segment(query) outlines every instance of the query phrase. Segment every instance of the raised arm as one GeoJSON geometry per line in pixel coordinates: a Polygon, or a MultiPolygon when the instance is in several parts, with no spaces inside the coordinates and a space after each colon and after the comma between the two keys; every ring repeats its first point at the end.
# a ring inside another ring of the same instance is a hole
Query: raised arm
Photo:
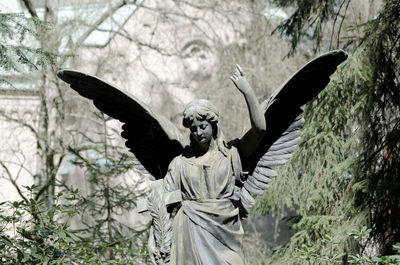
{"type": "Polygon", "coordinates": [[[253,90],[247,81],[245,76],[240,66],[236,64],[236,70],[235,74],[230,77],[233,82],[238,89],[243,95],[246,101],[248,108],[252,128],[240,141],[239,145],[239,149],[241,153],[247,156],[251,155],[256,148],[260,141],[263,137],[266,129],[266,125],[265,118],[261,106],[258,101],[253,90]]]}

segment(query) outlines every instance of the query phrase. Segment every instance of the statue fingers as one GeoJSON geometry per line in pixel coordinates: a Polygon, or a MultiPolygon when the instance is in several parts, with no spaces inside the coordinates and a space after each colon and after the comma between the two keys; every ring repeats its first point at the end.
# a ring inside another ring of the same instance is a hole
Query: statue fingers
{"type": "Polygon", "coordinates": [[[238,73],[239,73],[239,76],[244,76],[244,73],[242,69],[239,64],[236,64],[236,68],[238,73]]]}
{"type": "Polygon", "coordinates": [[[240,71],[236,68],[234,72],[233,76],[237,78],[235,79],[237,79],[241,76],[240,71]]]}
{"type": "Polygon", "coordinates": [[[237,81],[239,77],[238,76],[236,72],[235,74],[233,74],[230,78],[231,80],[235,82],[236,81],[237,81]]]}

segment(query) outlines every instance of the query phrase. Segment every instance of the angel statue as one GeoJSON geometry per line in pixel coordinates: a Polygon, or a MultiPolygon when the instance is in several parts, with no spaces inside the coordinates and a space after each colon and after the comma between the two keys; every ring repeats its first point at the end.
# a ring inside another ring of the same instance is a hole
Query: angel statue
{"type": "Polygon", "coordinates": [[[286,83],[264,102],[259,103],[242,70],[238,65],[231,79],[237,88],[243,95],[247,104],[252,128],[241,138],[227,141],[219,125],[220,116],[218,111],[210,101],[204,99],[196,100],[188,104],[183,112],[183,126],[190,129],[190,139],[184,139],[175,125],[167,119],[136,98],[95,77],[71,70],[58,71],[58,76],[84,97],[93,100],[95,106],[109,116],[122,121],[122,137],[126,139],[126,145],[135,156],[152,180],[152,190],[145,203],[140,207],[150,212],[153,222],[148,245],[151,260],[154,264],[199,265],[245,264],[242,243],[243,229],[241,223],[254,203],[254,197],[263,194],[277,174],[273,167],[287,163],[299,141],[299,131],[304,123],[301,106],[308,102],[327,86],[338,65],[347,59],[346,52],[340,50],[327,53],[309,62],[290,78],[286,83]]]}

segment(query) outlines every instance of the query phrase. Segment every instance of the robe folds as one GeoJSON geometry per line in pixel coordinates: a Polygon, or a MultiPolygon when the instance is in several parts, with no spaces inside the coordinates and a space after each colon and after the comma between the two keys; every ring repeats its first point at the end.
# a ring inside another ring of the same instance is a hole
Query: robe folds
{"type": "Polygon", "coordinates": [[[238,151],[234,148],[227,156],[217,150],[211,151],[202,157],[190,157],[178,156],[171,163],[167,174],[164,180],[166,191],[181,190],[183,200],[173,220],[173,236],[171,250],[171,265],[241,265],[245,264],[242,246],[243,229],[239,217],[239,209],[235,207],[231,199],[235,190],[235,161],[232,157],[232,153],[238,151]]]}

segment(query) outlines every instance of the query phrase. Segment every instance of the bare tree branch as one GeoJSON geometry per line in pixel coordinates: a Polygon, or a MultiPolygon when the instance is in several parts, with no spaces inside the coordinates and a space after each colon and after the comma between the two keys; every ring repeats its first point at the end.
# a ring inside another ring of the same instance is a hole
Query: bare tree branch
{"type": "Polygon", "coordinates": [[[94,23],[92,25],[89,29],[87,29],[85,33],[79,38],[75,44],[75,47],[80,47],[90,34],[95,30],[107,19],[115,12],[120,8],[126,5],[128,1],[124,0],[120,0],[118,3],[113,6],[106,12],[94,23]]]}
{"type": "Polygon", "coordinates": [[[29,0],[22,0],[24,4],[28,10],[28,11],[31,15],[33,17],[38,18],[38,16],[35,9],[34,8],[31,1],[29,0]]]}
{"type": "Polygon", "coordinates": [[[11,183],[16,189],[21,198],[27,203],[29,203],[29,201],[23,194],[19,186],[14,179],[8,167],[0,160],[0,164],[3,168],[7,174],[8,175],[8,179],[11,183]]]}

